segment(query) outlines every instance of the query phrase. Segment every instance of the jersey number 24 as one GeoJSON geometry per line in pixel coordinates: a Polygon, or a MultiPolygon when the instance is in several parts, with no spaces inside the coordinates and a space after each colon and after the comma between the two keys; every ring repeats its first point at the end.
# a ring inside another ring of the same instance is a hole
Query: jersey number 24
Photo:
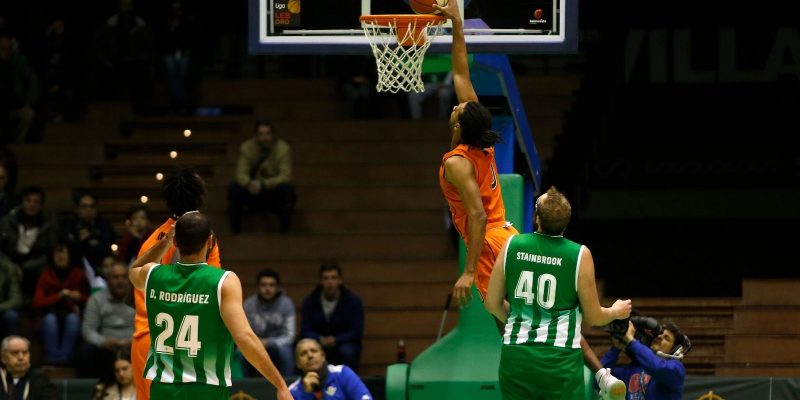
{"type": "MultiPolygon", "coordinates": [[[[198,338],[199,322],[199,316],[195,315],[185,315],[182,320],[175,339],[175,347],[183,350],[187,350],[189,357],[197,357],[198,353],[201,348],[201,343],[198,338]]],[[[173,334],[174,328],[174,318],[169,314],[162,312],[157,314],[155,319],[156,325],[160,327],[164,326],[164,330],[156,337],[155,344],[155,351],[158,353],[174,355],[174,348],[165,344],[166,340],[170,338],[173,334]]]]}

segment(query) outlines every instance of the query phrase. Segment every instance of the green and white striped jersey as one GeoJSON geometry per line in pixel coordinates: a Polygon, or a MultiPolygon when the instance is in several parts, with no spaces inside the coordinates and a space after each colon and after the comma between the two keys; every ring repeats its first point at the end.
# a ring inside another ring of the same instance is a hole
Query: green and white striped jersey
{"type": "Polygon", "coordinates": [[[177,263],[166,265],[157,265],[150,269],[145,286],[146,305],[151,338],[151,344],[144,373],[146,379],[164,383],[202,383],[218,386],[231,386],[231,357],[233,350],[233,340],[221,317],[220,310],[222,284],[229,271],[211,267],[204,263],[190,264],[177,263]]]}
{"type": "Polygon", "coordinates": [[[565,348],[580,348],[582,315],[577,294],[577,278],[582,246],[561,236],[551,236],[539,233],[512,236],[507,245],[504,268],[508,298],[510,308],[503,338],[504,345],[523,344],[537,344],[565,348]]]}

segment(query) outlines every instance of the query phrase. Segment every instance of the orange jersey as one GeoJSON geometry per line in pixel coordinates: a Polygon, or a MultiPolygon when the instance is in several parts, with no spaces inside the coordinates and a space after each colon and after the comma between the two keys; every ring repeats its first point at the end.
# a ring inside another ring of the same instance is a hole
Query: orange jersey
{"type": "Polygon", "coordinates": [[[487,218],[487,231],[493,228],[506,225],[505,210],[499,181],[497,177],[494,148],[482,149],[469,147],[465,144],[461,144],[443,156],[439,176],[439,183],[445,198],[448,203],[453,221],[456,228],[465,241],[469,240],[467,236],[468,231],[467,226],[467,213],[457,188],[446,179],[444,164],[447,159],[454,156],[459,156],[468,160],[472,163],[479,188],[481,199],[487,218]]]}

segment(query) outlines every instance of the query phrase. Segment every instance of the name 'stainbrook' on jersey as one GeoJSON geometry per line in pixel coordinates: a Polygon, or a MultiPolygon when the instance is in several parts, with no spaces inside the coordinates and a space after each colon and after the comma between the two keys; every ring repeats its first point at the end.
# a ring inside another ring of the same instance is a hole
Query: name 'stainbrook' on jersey
{"type": "Polygon", "coordinates": [[[558,257],[542,256],[537,254],[522,252],[516,252],[516,260],[531,262],[535,263],[551,265],[560,266],[562,265],[562,258],[558,257]]]}

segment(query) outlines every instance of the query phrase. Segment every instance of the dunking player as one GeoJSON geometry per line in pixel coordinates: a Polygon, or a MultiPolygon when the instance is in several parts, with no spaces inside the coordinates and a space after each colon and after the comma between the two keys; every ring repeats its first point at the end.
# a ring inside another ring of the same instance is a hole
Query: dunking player
{"type": "MultiPolygon", "coordinates": [[[[508,238],[519,233],[505,218],[505,210],[498,178],[493,146],[499,139],[499,135],[491,129],[491,113],[478,102],[478,98],[470,79],[463,23],[457,1],[448,1],[445,6],[431,5],[442,15],[452,20],[452,55],[453,82],[459,104],[454,108],[449,120],[451,139],[451,150],[443,156],[439,174],[439,182],[450,209],[454,225],[466,243],[467,253],[464,271],[455,284],[452,294],[459,304],[464,306],[471,298],[471,287],[474,283],[481,297],[485,300],[492,269],[498,255],[508,238]]],[[[586,342],[581,340],[587,363],[593,373],[603,374],[609,370],[601,369],[599,361],[586,342]]]]}
{"type": "MultiPolygon", "coordinates": [[[[207,193],[204,181],[193,169],[179,169],[167,175],[162,183],[162,190],[168,208],[172,214],[161,226],[154,231],[142,245],[139,253],[140,257],[158,242],[171,228],[179,217],[187,212],[197,210],[201,207],[205,200],[207,193]]],[[[136,387],[138,400],[150,400],[150,380],[144,379],[144,370],[150,346],[150,339],[146,307],[143,291],[136,289],[134,295],[136,312],[134,334],[131,344],[131,362],[134,381],[136,387]]],[[[215,267],[220,267],[220,258],[218,246],[214,240],[213,246],[207,253],[206,263],[215,267]]],[[[169,264],[178,259],[179,255],[176,247],[170,245],[161,260],[161,264],[169,264]]]]}
{"type": "Polygon", "coordinates": [[[493,146],[499,139],[499,134],[491,129],[491,113],[480,104],[470,79],[463,25],[457,2],[453,0],[443,7],[433,5],[437,10],[452,20],[452,58],[453,82],[459,103],[450,114],[449,125],[451,137],[451,150],[443,156],[439,174],[439,184],[449,205],[454,225],[465,241],[467,252],[464,271],[455,284],[453,291],[454,298],[461,305],[465,305],[471,298],[471,287],[474,283],[481,297],[485,298],[491,272],[496,257],[508,238],[518,233],[505,218],[505,210],[498,178],[493,146]]]}
{"type": "Polygon", "coordinates": [[[292,398],[284,380],[270,359],[259,339],[251,329],[243,309],[241,283],[235,273],[210,266],[205,262],[207,253],[214,245],[209,222],[205,216],[196,211],[191,211],[178,218],[173,228],[134,263],[129,274],[131,281],[136,288],[145,292],[149,327],[154,334],[146,365],[146,379],[152,380],[151,399],[228,400],[231,383],[231,361],[234,341],[249,362],[276,387],[278,400],[288,400],[292,398]],[[181,258],[173,264],[156,264],[174,244],[178,249],[181,258]]]}

